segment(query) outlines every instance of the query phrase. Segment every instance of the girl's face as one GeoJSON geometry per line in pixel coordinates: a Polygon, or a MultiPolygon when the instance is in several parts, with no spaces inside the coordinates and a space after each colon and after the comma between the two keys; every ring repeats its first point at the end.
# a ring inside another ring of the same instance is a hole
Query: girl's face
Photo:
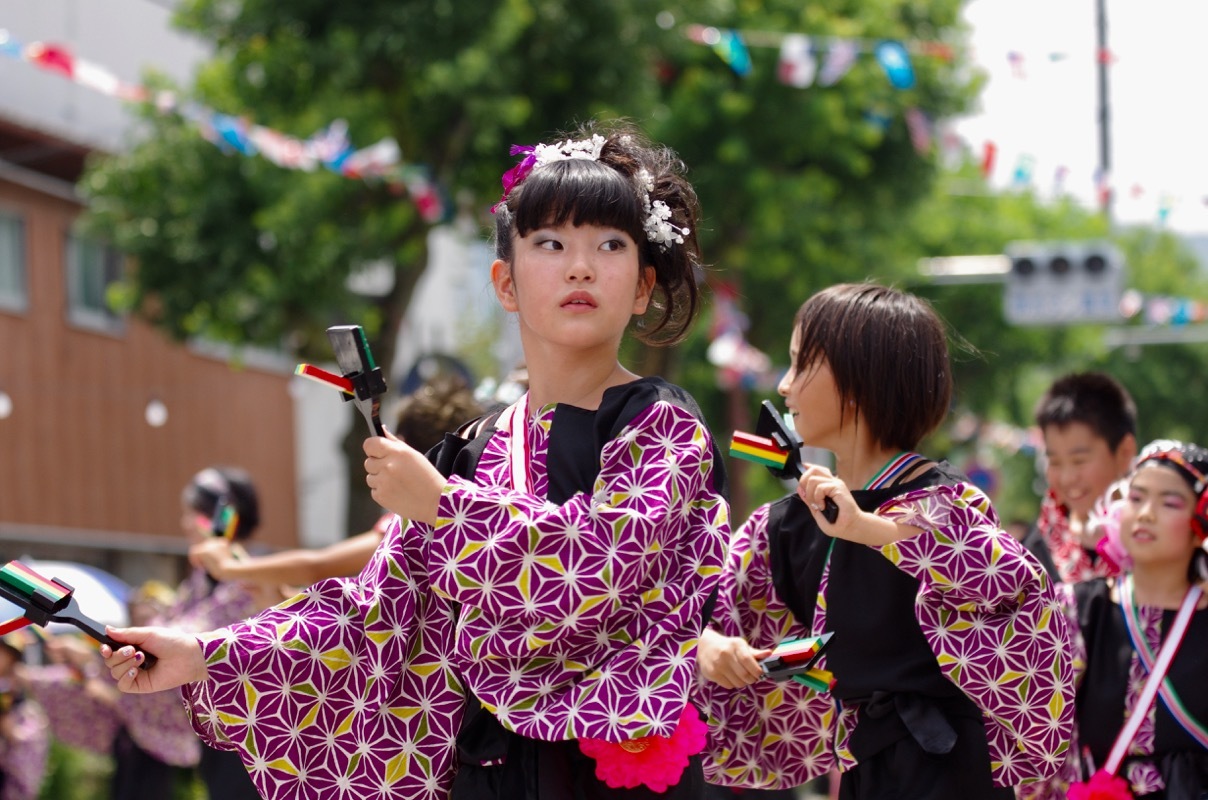
{"type": "Polygon", "coordinates": [[[211,536],[211,519],[207,517],[194,509],[186,503],[182,503],[182,513],[180,521],[182,531],[189,545],[196,544],[211,536]]]}
{"type": "Polygon", "coordinates": [[[806,445],[834,450],[838,439],[843,429],[841,422],[851,422],[855,416],[853,408],[845,417],[841,414],[842,402],[830,367],[824,358],[820,358],[800,371],[795,366],[800,344],[800,331],[795,329],[791,340],[789,356],[792,365],[777,387],[794,421],[794,427],[806,445]]]}
{"type": "Polygon", "coordinates": [[[628,234],[618,229],[591,225],[576,226],[568,224],[540,228],[514,240],[514,264],[496,260],[492,266],[492,278],[500,303],[506,311],[517,312],[526,352],[531,346],[586,350],[606,347],[614,352],[633,316],[643,314],[648,307],[655,280],[653,268],[639,266],[639,248],[628,234]]]}
{"type": "Polygon", "coordinates": [[[1132,477],[1120,519],[1121,542],[1136,565],[1149,565],[1169,562],[1186,566],[1197,543],[1191,529],[1191,518],[1197,500],[1186,481],[1172,469],[1158,464],[1142,465],[1132,477]]]}

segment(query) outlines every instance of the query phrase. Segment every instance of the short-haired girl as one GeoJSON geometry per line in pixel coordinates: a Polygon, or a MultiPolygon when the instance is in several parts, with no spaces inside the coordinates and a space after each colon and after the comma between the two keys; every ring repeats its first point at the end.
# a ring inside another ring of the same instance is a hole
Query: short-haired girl
{"type": "Polygon", "coordinates": [[[698,661],[711,738],[706,774],[715,783],[768,788],[798,785],[836,766],[842,771],[839,794],[843,800],[906,797],[916,800],[1009,799],[1018,780],[1052,773],[1069,738],[1072,692],[1068,632],[1046,574],[1000,526],[987,498],[954,468],[913,452],[947,415],[952,388],[945,327],[927,303],[911,295],[870,283],[832,286],[807,299],[797,314],[790,347],[791,368],[778,387],[804,443],[834,452],[836,471],[808,464],[794,494],[758,509],[733,536],[713,625],[702,637],[698,661]],[[833,633],[822,663],[835,677],[829,692],[761,678],[759,663],[780,640],[833,633]],[[839,510],[833,524],[821,512],[829,499],[839,510]]]}

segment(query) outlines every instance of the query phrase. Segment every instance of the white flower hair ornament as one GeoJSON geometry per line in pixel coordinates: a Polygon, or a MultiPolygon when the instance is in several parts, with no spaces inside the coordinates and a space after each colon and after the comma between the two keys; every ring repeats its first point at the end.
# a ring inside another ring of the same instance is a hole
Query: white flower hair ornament
{"type": "MultiPolygon", "coordinates": [[[[598,161],[606,140],[603,136],[596,134],[588,139],[578,140],[567,140],[554,145],[540,144],[533,146],[512,145],[509,154],[526,156],[515,166],[503,174],[502,182],[505,192],[492,211],[505,201],[515,186],[524,181],[534,168],[561,161],[580,159],[598,161]]],[[[655,187],[653,178],[647,170],[641,169],[636,177],[642,189],[642,199],[646,216],[642,224],[648,240],[657,245],[665,252],[674,243],[684,243],[684,237],[690,233],[690,228],[676,226],[671,221],[673,212],[666,202],[659,200],[652,201],[650,195],[655,187]]]]}
{"type": "Polygon", "coordinates": [[[568,140],[556,145],[538,144],[533,148],[534,166],[541,166],[560,161],[578,159],[598,161],[606,141],[603,136],[596,134],[589,139],[579,140],[568,140]]]}
{"type": "Polygon", "coordinates": [[[642,197],[646,214],[643,226],[649,240],[657,245],[664,251],[668,250],[672,243],[684,243],[684,237],[690,233],[689,227],[680,227],[671,223],[672,209],[662,200],[651,201],[650,196],[655,187],[653,179],[649,172],[643,169],[637,175],[638,180],[644,190],[642,197]]]}

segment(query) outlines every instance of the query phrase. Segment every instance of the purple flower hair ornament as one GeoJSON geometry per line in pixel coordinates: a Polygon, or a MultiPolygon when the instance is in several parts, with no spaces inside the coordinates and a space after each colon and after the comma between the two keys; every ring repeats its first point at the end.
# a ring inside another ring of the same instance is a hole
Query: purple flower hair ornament
{"type": "Polygon", "coordinates": [[[534,168],[558,161],[577,159],[598,160],[606,139],[597,133],[589,139],[579,140],[568,140],[554,145],[538,144],[534,146],[512,145],[509,151],[511,155],[523,155],[524,157],[518,164],[503,174],[501,181],[504,189],[503,197],[492,207],[492,213],[504,202],[515,187],[525,180],[534,168]]]}

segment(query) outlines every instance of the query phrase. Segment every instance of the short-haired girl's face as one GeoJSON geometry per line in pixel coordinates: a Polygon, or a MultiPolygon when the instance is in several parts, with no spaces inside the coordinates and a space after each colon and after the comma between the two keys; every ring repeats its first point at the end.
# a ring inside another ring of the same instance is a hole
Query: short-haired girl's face
{"type": "Polygon", "coordinates": [[[1191,530],[1191,519],[1197,501],[1187,482],[1172,469],[1158,464],[1142,465],[1132,477],[1120,517],[1121,542],[1136,565],[1154,565],[1168,563],[1185,566],[1197,544],[1191,530]]]}
{"type": "Polygon", "coordinates": [[[530,347],[551,347],[575,350],[616,349],[633,316],[646,313],[654,283],[654,269],[639,267],[639,248],[628,233],[613,227],[566,224],[539,228],[524,236],[515,236],[513,262],[496,261],[492,266],[492,277],[500,303],[506,311],[517,312],[527,356],[530,347]]]}
{"type": "Polygon", "coordinates": [[[180,520],[181,530],[190,546],[198,543],[211,535],[211,521],[209,517],[199,512],[186,503],[182,503],[182,512],[180,520]]]}
{"type": "Polygon", "coordinates": [[[820,356],[813,362],[798,370],[796,366],[801,336],[799,329],[795,328],[791,339],[789,357],[790,368],[777,387],[794,422],[794,426],[804,443],[809,446],[833,449],[842,430],[844,421],[852,421],[854,414],[842,415],[842,402],[830,367],[825,358],[820,356]]]}

